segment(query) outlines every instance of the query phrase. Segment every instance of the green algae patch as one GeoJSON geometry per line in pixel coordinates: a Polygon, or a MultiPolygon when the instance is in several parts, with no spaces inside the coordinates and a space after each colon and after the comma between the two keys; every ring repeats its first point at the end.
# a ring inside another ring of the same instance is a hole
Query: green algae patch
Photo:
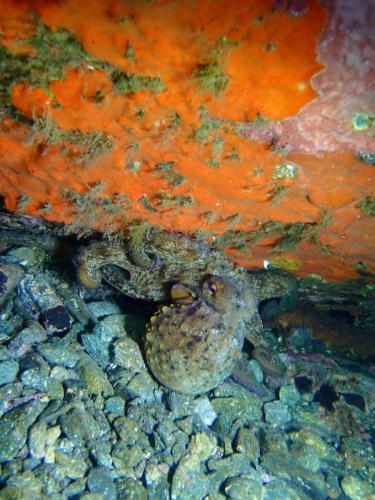
{"type": "Polygon", "coordinates": [[[27,81],[32,85],[48,89],[49,82],[52,80],[61,80],[67,67],[77,68],[86,63],[91,65],[96,69],[106,69],[110,66],[105,62],[99,60],[87,53],[73,34],[67,30],[62,28],[58,28],[54,31],[49,30],[41,21],[36,18],[37,26],[36,34],[29,39],[28,43],[36,48],[36,57],[27,57],[27,66],[30,73],[27,81]]]}
{"type": "Polygon", "coordinates": [[[270,262],[271,266],[280,269],[284,270],[297,272],[301,270],[303,265],[301,261],[297,259],[289,258],[282,256],[278,256],[276,257],[271,257],[270,262]]]}
{"type": "Polygon", "coordinates": [[[0,44],[0,118],[5,116],[29,123],[33,122],[21,114],[11,102],[12,85],[21,82],[26,82],[32,87],[39,87],[50,93],[49,85],[52,80],[61,80],[68,68],[78,68],[84,64],[88,64],[95,69],[107,69],[111,67],[105,62],[97,59],[85,52],[83,48],[74,35],[65,29],[59,28],[54,31],[49,30],[43,23],[34,16],[36,24],[36,33],[26,42],[35,49],[35,55],[22,55],[13,53],[0,44]]]}
{"type": "Polygon", "coordinates": [[[220,235],[215,237],[213,244],[213,246],[216,250],[223,251],[227,249],[232,248],[244,253],[248,252],[249,232],[242,230],[235,230],[229,229],[220,235]]]}
{"type": "Polygon", "coordinates": [[[289,251],[294,248],[304,240],[310,240],[316,237],[319,226],[317,223],[307,223],[303,222],[289,223],[284,223],[277,221],[269,221],[261,225],[261,228],[251,233],[251,239],[252,243],[257,243],[264,238],[271,236],[279,236],[279,238],[273,249],[274,252],[278,252],[289,251]]]}
{"type": "Polygon", "coordinates": [[[250,241],[255,244],[264,238],[271,236],[280,237],[273,248],[273,252],[287,252],[299,245],[303,241],[308,241],[319,244],[319,233],[320,229],[326,227],[331,218],[329,211],[323,210],[321,214],[321,219],[316,222],[305,222],[283,223],[279,221],[267,221],[257,230],[250,232],[250,241]]]}
{"type": "Polygon", "coordinates": [[[195,139],[203,143],[209,143],[213,140],[212,137],[212,133],[220,129],[221,124],[221,120],[210,117],[205,109],[202,105],[199,109],[200,122],[200,126],[195,130],[195,139]]]}
{"type": "Polygon", "coordinates": [[[198,67],[195,72],[195,77],[198,82],[200,87],[204,91],[212,92],[215,96],[226,89],[229,81],[229,76],[225,75],[222,68],[220,64],[216,62],[207,64],[203,64],[198,67]]]}
{"type": "Polygon", "coordinates": [[[160,171],[165,173],[165,177],[168,183],[173,187],[175,187],[181,184],[185,181],[186,177],[180,174],[173,169],[174,166],[176,166],[176,162],[172,161],[168,162],[160,162],[155,165],[155,170],[160,171]]]}
{"type": "Polygon", "coordinates": [[[352,121],[352,128],[356,131],[364,131],[370,128],[375,120],[375,116],[370,115],[369,113],[363,112],[358,112],[353,116],[352,121]]]}
{"type": "Polygon", "coordinates": [[[160,210],[165,209],[171,208],[172,210],[176,210],[179,208],[187,206],[192,206],[194,203],[194,199],[190,196],[181,195],[177,195],[173,196],[165,192],[160,193],[156,194],[155,198],[157,206],[160,210]]]}
{"type": "Polygon", "coordinates": [[[365,214],[372,217],[375,217],[375,197],[369,196],[368,196],[364,198],[359,202],[358,206],[362,211],[365,214]]]}
{"type": "Polygon", "coordinates": [[[21,55],[13,54],[0,44],[0,118],[7,117],[31,124],[33,122],[22,115],[19,111],[11,102],[11,90],[14,83],[26,79],[30,74],[27,65],[27,58],[21,55]]]}
{"type": "MultiPolygon", "coordinates": [[[[93,230],[89,228],[89,224],[100,218],[106,221],[106,216],[111,215],[121,215],[123,218],[126,210],[130,208],[131,202],[125,194],[119,193],[112,197],[107,195],[101,194],[102,189],[105,187],[105,183],[98,183],[87,187],[87,191],[83,193],[70,189],[62,190],[62,195],[71,206],[70,210],[74,218],[73,222],[65,226],[67,234],[75,233],[80,237],[93,233],[93,230]]],[[[108,224],[104,233],[105,237],[112,240],[114,236],[117,232],[116,227],[108,224]]],[[[117,237],[121,237],[118,233],[117,237]]]]}
{"type": "Polygon", "coordinates": [[[361,151],[355,154],[355,158],[363,163],[368,165],[375,166],[375,154],[373,153],[368,152],[364,151],[361,151]]]}
{"type": "Polygon", "coordinates": [[[275,186],[268,194],[271,200],[272,204],[272,205],[277,206],[281,200],[287,193],[290,187],[286,186],[280,185],[279,186],[275,186]]]}
{"type": "Polygon", "coordinates": [[[64,142],[80,147],[80,151],[76,157],[75,162],[78,166],[85,163],[89,163],[94,160],[99,156],[109,151],[112,147],[112,141],[107,134],[98,131],[84,132],[78,129],[70,130],[64,130],[58,127],[50,115],[47,112],[44,116],[34,119],[33,130],[33,135],[30,144],[36,142],[40,144],[44,143],[48,145],[55,145],[64,142]]]}
{"type": "Polygon", "coordinates": [[[297,173],[297,167],[294,165],[290,163],[283,163],[276,166],[274,171],[273,178],[278,180],[283,179],[293,179],[296,177],[297,173]]]}
{"type": "Polygon", "coordinates": [[[216,96],[227,89],[228,84],[231,78],[224,72],[223,65],[228,49],[237,46],[238,42],[231,40],[225,36],[220,36],[215,45],[210,62],[199,64],[195,70],[194,76],[201,90],[205,92],[209,92],[216,96]]]}
{"type": "Polygon", "coordinates": [[[147,90],[152,92],[159,93],[165,89],[164,84],[160,78],[156,77],[150,77],[142,75],[132,74],[128,74],[118,70],[112,71],[111,77],[114,87],[115,92],[120,93],[124,93],[128,94],[135,93],[141,90],[147,90]]]}

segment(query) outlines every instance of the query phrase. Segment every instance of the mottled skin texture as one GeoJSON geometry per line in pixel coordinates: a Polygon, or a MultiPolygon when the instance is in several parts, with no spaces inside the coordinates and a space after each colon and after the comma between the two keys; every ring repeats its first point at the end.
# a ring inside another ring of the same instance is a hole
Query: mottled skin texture
{"type": "Polygon", "coordinates": [[[207,391],[217,386],[230,375],[234,364],[241,352],[246,331],[245,322],[248,305],[252,298],[248,291],[232,282],[213,276],[206,276],[197,288],[197,296],[190,304],[176,303],[161,308],[151,321],[146,338],[145,352],[150,369],[161,383],[181,392],[194,394],[207,391]]]}
{"type": "MultiPolygon", "coordinates": [[[[263,335],[261,320],[258,313],[258,305],[261,300],[286,295],[294,286],[295,282],[290,276],[272,273],[249,274],[245,269],[234,265],[221,253],[211,250],[208,245],[182,234],[166,232],[153,228],[140,227],[131,232],[126,242],[121,246],[112,246],[104,242],[96,242],[82,249],[77,258],[77,272],[80,280],[85,286],[96,287],[103,278],[118,290],[131,297],[168,303],[160,308],[151,320],[146,337],[145,353],[148,364],[155,377],[163,384],[177,391],[193,394],[198,394],[214,388],[228,377],[240,355],[245,337],[256,347],[268,347],[263,335]]],[[[266,363],[271,363],[272,351],[266,363]]]]}

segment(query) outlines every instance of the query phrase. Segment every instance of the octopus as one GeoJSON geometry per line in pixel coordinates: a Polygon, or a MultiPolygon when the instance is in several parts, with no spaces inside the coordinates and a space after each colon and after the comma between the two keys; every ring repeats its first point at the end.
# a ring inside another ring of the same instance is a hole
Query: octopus
{"type": "Polygon", "coordinates": [[[122,245],[112,245],[104,241],[96,241],[81,249],[76,258],[77,275],[83,285],[93,288],[98,287],[103,279],[118,290],[130,297],[162,303],[147,327],[144,352],[148,367],[159,382],[170,389],[187,394],[199,394],[214,389],[229,377],[240,358],[246,337],[255,348],[255,352],[268,368],[282,374],[283,367],[267,345],[258,308],[259,303],[266,299],[290,295],[296,289],[296,280],[289,275],[269,271],[249,274],[245,269],[230,262],[223,253],[212,249],[209,245],[183,234],[164,231],[154,227],[140,226],[133,230],[122,245]]]}

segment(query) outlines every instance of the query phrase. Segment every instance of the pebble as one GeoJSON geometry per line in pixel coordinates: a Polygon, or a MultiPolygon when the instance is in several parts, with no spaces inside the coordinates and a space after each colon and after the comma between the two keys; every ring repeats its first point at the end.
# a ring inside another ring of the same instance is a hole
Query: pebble
{"type": "Polygon", "coordinates": [[[94,317],[98,319],[107,316],[115,314],[121,314],[121,309],[116,303],[108,301],[93,301],[87,303],[87,307],[90,312],[94,317]]]}
{"type": "Polygon", "coordinates": [[[73,368],[77,362],[80,358],[79,347],[75,345],[71,345],[67,346],[60,342],[55,342],[53,343],[45,343],[38,346],[38,351],[44,358],[48,363],[54,365],[58,365],[70,368],[73,368]]]}
{"type": "Polygon", "coordinates": [[[211,400],[211,404],[215,412],[215,413],[224,415],[232,421],[239,420],[244,423],[250,423],[255,421],[259,421],[262,417],[262,403],[259,397],[254,394],[249,393],[246,398],[236,397],[225,397],[215,398],[211,400]]]}
{"type": "Polygon", "coordinates": [[[4,361],[0,363],[0,386],[14,382],[16,379],[19,368],[19,365],[17,361],[7,360],[9,361],[4,361]]]}
{"type": "Polygon", "coordinates": [[[107,411],[118,416],[124,416],[125,404],[124,400],[120,397],[116,397],[107,398],[105,402],[105,406],[106,410],[107,411]]]}
{"type": "Polygon", "coordinates": [[[224,490],[227,497],[234,500],[246,499],[253,500],[262,500],[262,487],[260,482],[241,474],[241,477],[231,478],[225,482],[224,490]]]}
{"type": "Polygon", "coordinates": [[[19,358],[31,350],[34,345],[43,343],[47,338],[47,333],[41,324],[37,321],[33,321],[27,327],[23,329],[9,342],[8,347],[10,355],[15,358],[19,358]]]}
{"type": "Polygon", "coordinates": [[[200,397],[199,399],[195,400],[192,406],[194,412],[200,419],[205,426],[211,426],[217,417],[217,413],[215,412],[213,407],[210,401],[207,397],[200,397]]]}
{"type": "Polygon", "coordinates": [[[280,387],[279,394],[279,399],[288,405],[293,406],[297,405],[301,400],[301,396],[297,389],[294,385],[288,385],[280,387]]]}
{"type": "Polygon", "coordinates": [[[146,370],[146,366],[141,352],[139,346],[135,341],[128,337],[124,337],[116,342],[114,346],[114,362],[118,365],[124,368],[134,372],[140,372],[146,370]]]}
{"type": "Polygon", "coordinates": [[[80,353],[80,373],[82,377],[86,384],[87,390],[89,394],[109,396],[113,395],[113,390],[112,386],[107,377],[105,373],[88,355],[84,353],[80,353]]]}
{"type": "Polygon", "coordinates": [[[344,493],[352,500],[357,500],[371,498],[375,498],[374,491],[369,483],[359,478],[354,475],[347,475],[341,479],[340,485],[344,493]]]}
{"type": "Polygon", "coordinates": [[[144,372],[135,374],[126,386],[126,390],[127,396],[131,398],[138,397],[142,398],[146,401],[155,401],[154,392],[158,387],[157,383],[152,379],[148,372],[144,371],[144,372]]]}
{"type": "Polygon", "coordinates": [[[111,314],[100,321],[94,326],[93,333],[101,338],[104,342],[110,342],[112,339],[126,335],[125,326],[126,316],[122,314],[111,314]]]}
{"type": "Polygon", "coordinates": [[[91,415],[85,410],[74,409],[74,410],[60,417],[60,422],[61,428],[67,438],[78,444],[82,442],[93,440],[99,437],[101,433],[99,425],[91,415]]]}
{"type": "Polygon", "coordinates": [[[8,263],[0,261],[0,307],[4,307],[3,306],[10,298],[17,287],[24,274],[24,269],[20,266],[16,264],[8,263]]]}
{"type": "Polygon", "coordinates": [[[189,446],[188,453],[180,459],[173,476],[171,490],[171,500],[193,500],[204,497],[208,494],[210,485],[209,479],[201,470],[200,464],[202,460],[207,459],[213,452],[216,446],[207,435],[203,434],[192,436],[189,446]]]}
{"type": "MultiPolygon", "coordinates": [[[[123,478],[119,479],[116,483],[118,498],[122,498],[126,499],[128,498],[134,500],[149,500],[148,492],[147,492],[145,487],[142,484],[142,482],[135,479],[128,477],[130,478],[123,478]]],[[[159,500],[158,498],[154,500],[159,500]]]]}
{"type": "Polygon", "coordinates": [[[109,363],[110,359],[109,350],[109,342],[103,341],[99,336],[92,333],[84,334],[81,336],[81,340],[86,352],[98,365],[102,367],[106,367],[109,363]]]}
{"type": "Polygon", "coordinates": [[[272,402],[265,403],[264,407],[265,415],[266,422],[274,426],[287,424],[291,419],[291,415],[286,404],[282,401],[274,401],[272,402]]]}
{"type": "Polygon", "coordinates": [[[47,405],[47,401],[46,398],[43,399],[32,400],[6,412],[0,419],[0,463],[4,463],[14,458],[27,441],[28,432],[30,427],[47,405]]]}
{"type": "Polygon", "coordinates": [[[76,480],[77,479],[81,479],[85,476],[88,469],[88,466],[86,462],[83,457],[77,456],[72,456],[62,452],[56,450],[55,456],[55,460],[58,465],[63,468],[65,475],[70,479],[76,480]]]}
{"type": "Polygon", "coordinates": [[[90,493],[98,493],[102,494],[102,500],[116,500],[117,497],[116,492],[116,488],[110,474],[107,470],[99,468],[91,471],[88,476],[87,483],[90,493]]]}
{"type": "Polygon", "coordinates": [[[113,465],[111,453],[112,451],[112,444],[109,442],[105,442],[101,441],[94,444],[90,449],[90,454],[93,458],[95,462],[98,466],[103,467],[108,469],[112,469],[113,465]]]}
{"type": "Polygon", "coordinates": [[[247,428],[241,427],[237,432],[234,442],[234,448],[236,452],[243,453],[247,456],[251,463],[256,464],[258,463],[260,456],[260,447],[259,442],[253,431],[247,428]]]}
{"type": "Polygon", "coordinates": [[[318,497],[312,497],[307,494],[305,494],[302,490],[286,481],[277,479],[268,483],[263,486],[261,494],[261,500],[278,500],[282,499],[293,500],[311,500],[311,498],[320,498],[318,497]]]}

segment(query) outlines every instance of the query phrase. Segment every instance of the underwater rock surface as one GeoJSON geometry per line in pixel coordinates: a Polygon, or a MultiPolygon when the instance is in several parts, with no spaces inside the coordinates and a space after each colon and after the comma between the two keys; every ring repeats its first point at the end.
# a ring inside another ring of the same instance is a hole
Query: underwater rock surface
{"type": "Polygon", "coordinates": [[[51,285],[72,319],[65,331],[49,333],[38,308],[33,309],[22,286],[12,287],[0,309],[0,462],[1,496],[5,498],[73,498],[77,497],[150,499],[243,498],[328,498],[370,499],[374,490],[375,453],[374,446],[375,377],[373,360],[330,347],[312,338],[308,326],[294,325],[291,316],[282,329],[270,311],[275,304],[262,308],[273,321],[273,328],[264,329],[264,335],[277,351],[280,365],[264,364],[264,352],[245,346],[241,368],[250,380],[257,381],[263,392],[251,392],[229,379],[210,392],[199,395],[187,395],[172,391],[158,384],[145,365],[143,349],[147,321],[154,312],[154,306],[125,298],[104,283],[95,291],[78,285],[65,261],[40,256],[27,246],[10,246],[2,251],[0,261],[7,273],[14,269],[16,279],[20,278],[19,265],[25,275],[51,285]],[[34,259],[22,260],[19,255],[34,255],[34,259]]]}

